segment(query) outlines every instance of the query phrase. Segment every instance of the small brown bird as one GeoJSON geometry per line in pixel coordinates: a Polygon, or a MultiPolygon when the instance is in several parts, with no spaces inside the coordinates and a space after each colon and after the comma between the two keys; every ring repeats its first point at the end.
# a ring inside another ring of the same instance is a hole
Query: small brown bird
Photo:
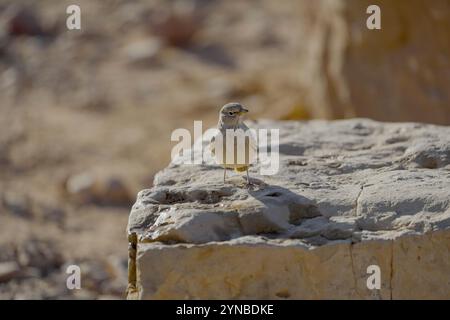
{"type": "Polygon", "coordinates": [[[217,135],[211,139],[210,147],[212,154],[216,156],[216,160],[224,169],[223,181],[225,182],[227,168],[233,169],[237,172],[241,172],[246,171],[247,181],[247,185],[250,185],[249,168],[252,159],[252,155],[256,150],[256,143],[249,130],[250,130],[241,120],[242,115],[248,112],[248,110],[238,103],[228,103],[221,108],[219,115],[218,129],[219,129],[218,135],[222,135],[223,151],[223,158],[219,160],[216,154],[216,148],[217,135]],[[226,131],[231,130],[235,131],[241,129],[240,133],[245,134],[245,150],[237,150],[238,144],[234,143],[234,156],[233,161],[225,160],[225,156],[227,152],[226,147],[226,131]],[[237,160],[239,152],[245,152],[245,160],[242,164],[237,160]]]}

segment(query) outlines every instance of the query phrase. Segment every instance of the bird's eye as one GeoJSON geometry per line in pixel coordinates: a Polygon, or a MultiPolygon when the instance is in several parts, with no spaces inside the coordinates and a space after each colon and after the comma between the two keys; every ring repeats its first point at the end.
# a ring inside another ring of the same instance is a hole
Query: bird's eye
{"type": "Polygon", "coordinates": [[[228,112],[228,113],[231,117],[234,113],[232,112],[228,112]]]}

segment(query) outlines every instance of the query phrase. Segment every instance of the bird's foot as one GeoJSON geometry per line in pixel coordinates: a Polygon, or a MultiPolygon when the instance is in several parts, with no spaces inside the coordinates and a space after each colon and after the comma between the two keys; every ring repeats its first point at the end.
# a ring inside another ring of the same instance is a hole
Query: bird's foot
{"type": "Polygon", "coordinates": [[[254,189],[252,188],[257,187],[257,184],[253,182],[250,180],[246,179],[245,188],[248,189],[254,189]]]}

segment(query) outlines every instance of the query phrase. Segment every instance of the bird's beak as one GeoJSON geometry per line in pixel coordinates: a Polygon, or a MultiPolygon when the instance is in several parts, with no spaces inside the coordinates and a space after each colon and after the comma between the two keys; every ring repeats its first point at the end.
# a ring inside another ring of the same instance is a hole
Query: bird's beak
{"type": "Polygon", "coordinates": [[[239,115],[241,115],[249,112],[248,111],[248,110],[244,108],[243,107],[239,113],[239,115]]]}

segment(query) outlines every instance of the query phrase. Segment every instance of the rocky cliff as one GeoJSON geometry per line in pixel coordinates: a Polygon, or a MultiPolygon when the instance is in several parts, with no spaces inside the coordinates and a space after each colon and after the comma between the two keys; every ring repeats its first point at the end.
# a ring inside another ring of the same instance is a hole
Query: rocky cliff
{"type": "Polygon", "coordinates": [[[156,176],[153,188],[139,193],[130,215],[128,229],[130,244],[129,281],[129,298],[151,299],[192,298],[216,299],[273,298],[288,299],[404,299],[427,298],[450,299],[450,128],[416,123],[382,123],[364,119],[335,121],[284,122],[262,121],[250,124],[254,128],[280,128],[279,150],[280,168],[278,174],[271,176],[260,176],[258,164],[251,169],[254,186],[245,189],[245,180],[238,174],[233,174],[226,183],[222,183],[222,169],[210,162],[203,165],[184,165],[174,161],[156,176]],[[367,283],[370,276],[369,265],[380,269],[380,288],[369,289],[367,283]]]}
{"type": "Polygon", "coordinates": [[[450,124],[449,111],[450,64],[448,58],[450,54],[450,2],[443,0],[430,1],[420,0],[381,0],[376,2],[369,0],[299,1],[302,25],[301,30],[305,51],[298,70],[306,93],[305,97],[312,113],[316,117],[340,118],[345,117],[366,117],[383,121],[415,121],[444,124],[450,124]],[[371,4],[377,4],[381,11],[381,30],[369,30],[366,26],[366,20],[370,15],[365,12],[371,4]]]}

